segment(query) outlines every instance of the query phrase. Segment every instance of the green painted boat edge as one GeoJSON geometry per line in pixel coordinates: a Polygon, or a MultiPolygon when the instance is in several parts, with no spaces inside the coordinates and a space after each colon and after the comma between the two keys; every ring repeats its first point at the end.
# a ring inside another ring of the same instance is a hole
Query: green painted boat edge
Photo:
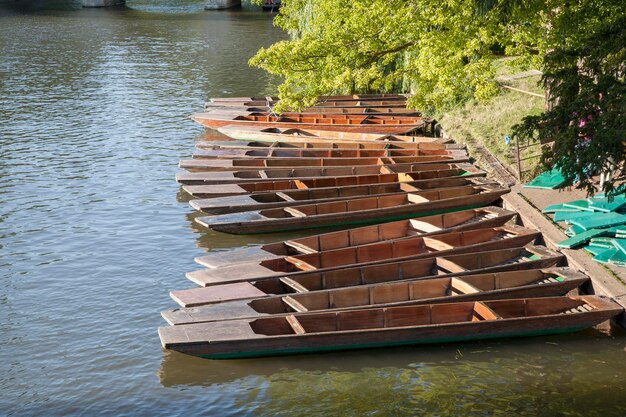
{"type": "Polygon", "coordinates": [[[454,337],[445,337],[397,342],[387,342],[334,346],[303,348],[286,349],[262,351],[201,355],[198,356],[207,359],[237,359],[272,356],[281,356],[314,353],[322,353],[338,351],[354,350],[418,345],[458,342],[478,340],[499,339],[523,337],[533,337],[560,334],[573,333],[587,328],[589,326],[575,326],[561,329],[548,329],[524,332],[515,332],[492,335],[480,336],[473,335],[454,337]]]}
{"type": "Polygon", "coordinates": [[[412,218],[416,218],[459,211],[480,208],[485,206],[482,205],[473,205],[469,206],[463,206],[456,208],[438,210],[415,214],[415,213],[397,216],[383,217],[367,220],[358,220],[339,223],[335,223],[320,225],[316,225],[301,227],[297,227],[285,229],[275,229],[270,232],[248,232],[238,233],[242,235],[268,234],[273,233],[290,232],[294,231],[316,229],[351,226],[352,225],[370,225],[412,218]]]}

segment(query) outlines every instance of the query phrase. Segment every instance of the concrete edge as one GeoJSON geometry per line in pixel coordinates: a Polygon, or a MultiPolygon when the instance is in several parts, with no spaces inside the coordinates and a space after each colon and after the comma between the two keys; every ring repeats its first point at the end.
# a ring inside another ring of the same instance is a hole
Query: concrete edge
{"type": "MultiPolygon", "coordinates": [[[[568,238],[552,221],[548,219],[524,198],[518,191],[521,185],[513,186],[510,193],[502,196],[503,207],[517,212],[519,219],[524,226],[539,230],[542,234],[546,246],[563,254],[566,258],[569,265],[587,274],[591,279],[591,293],[604,295],[611,298],[626,309],[626,285],[601,265],[596,262],[586,253],[580,250],[557,248],[556,243],[568,238]]],[[[621,327],[626,328],[626,312],[614,319],[621,327]]]]}

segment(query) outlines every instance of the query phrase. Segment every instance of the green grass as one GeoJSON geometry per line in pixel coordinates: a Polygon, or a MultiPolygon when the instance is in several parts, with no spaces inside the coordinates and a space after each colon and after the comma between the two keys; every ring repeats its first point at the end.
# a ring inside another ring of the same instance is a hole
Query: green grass
{"type": "MultiPolygon", "coordinates": [[[[481,104],[474,101],[468,103],[462,107],[437,116],[437,119],[441,124],[448,135],[457,141],[466,144],[471,152],[481,145],[486,148],[514,173],[517,172],[514,141],[509,146],[505,142],[505,135],[511,136],[512,126],[520,122],[522,118],[528,115],[541,113],[544,109],[544,100],[538,97],[502,88],[500,94],[495,97],[487,104],[481,104]]],[[[532,76],[526,78],[516,79],[506,82],[506,85],[527,91],[544,94],[538,83],[540,76],[532,76]]],[[[538,158],[534,158],[525,162],[530,176],[534,175],[538,158]]],[[[535,147],[527,150],[523,157],[538,153],[539,149],[535,147]]],[[[503,73],[499,75],[507,75],[503,73]]]]}

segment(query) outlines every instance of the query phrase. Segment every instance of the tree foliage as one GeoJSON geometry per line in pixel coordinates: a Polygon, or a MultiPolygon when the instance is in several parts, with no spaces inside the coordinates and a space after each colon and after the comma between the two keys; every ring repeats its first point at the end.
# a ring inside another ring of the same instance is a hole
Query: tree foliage
{"type": "MultiPolygon", "coordinates": [[[[597,23],[597,27],[586,27],[588,34],[557,47],[545,55],[542,82],[553,98],[553,107],[539,116],[526,117],[522,123],[514,128],[515,134],[526,137],[535,136],[552,145],[545,148],[541,160],[543,167],[549,169],[557,166],[563,174],[567,185],[575,185],[591,194],[596,192],[591,176],[596,174],[620,171],[619,165],[624,159],[626,132],[626,86],[625,82],[626,64],[626,17],[622,14],[608,15],[597,23]]],[[[616,189],[613,181],[607,181],[602,189],[610,196],[624,191],[623,187],[616,189]]]]}
{"type": "Polygon", "coordinates": [[[402,90],[403,85],[415,92],[411,105],[424,109],[440,109],[471,98],[485,101],[497,93],[492,63],[493,59],[503,52],[516,56],[519,62],[536,62],[537,51],[543,44],[541,19],[535,17],[533,22],[528,22],[526,16],[539,16],[543,3],[538,1],[528,4],[511,1],[493,1],[479,2],[463,0],[423,0],[417,1],[395,0],[340,0],[331,2],[320,0],[287,0],[275,20],[276,24],[293,35],[291,40],[279,42],[266,49],[261,49],[249,62],[285,79],[279,90],[283,108],[309,106],[319,95],[355,92],[386,92],[402,90]]]}
{"type": "Polygon", "coordinates": [[[498,92],[493,61],[504,56],[510,57],[509,64],[521,69],[534,67],[545,71],[544,83],[558,103],[553,110],[535,118],[529,118],[517,130],[518,134],[536,133],[556,141],[554,147],[542,158],[547,167],[558,161],[564,164],[566,177],[571,183],[582,171],[607,165],[611,155],[616,162],[622,160],[623,144],[624,20],[623,2],[610,0],[286,0],[274,23],[291,34],[291,38],[260,50],[249,62],[283,78],[279,91],[281,100],[276,110],[297,109],[312,105],[319,95],[376,92],[412,92],[409,105],[426,111],[442,111],[472,98],[485,103],[498,92]],[[589,147],[574,146],[582,136],[594,137],[589,147]],[[594,115],[580,129],[576,118],[594,115]]]}

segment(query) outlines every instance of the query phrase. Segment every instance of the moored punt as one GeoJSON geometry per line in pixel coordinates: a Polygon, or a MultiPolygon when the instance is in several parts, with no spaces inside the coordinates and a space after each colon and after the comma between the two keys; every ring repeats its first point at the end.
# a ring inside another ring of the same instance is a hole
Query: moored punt
{"type": "MultiPolygon", "coordinates": [[[[318,101],[323,102],[327,101],[350,100],[378,100],[382,99],[399,100],[407,100],[408,95],[404,94],[388,93],[382,93],[380,94],[374,93],[372,94],[360,94],[338,95],[319,96],[318,101]]],[[[257,101],[259,100],[272,101],[277,101],[280,99],[276,96],[266,96],[262,97],[214,97],[210,98],[210,102],[214,103],[219,102],[257,101]]]]}
{"type": "Polygon", "coordinates": [[[263,142],[281,142],[324,141],[356,142],[413,143],[448,143],[452,140],[428,136],[404,135],[397,134],[393,135],[389,134],[371,133],[348,131],[335,131],[314,129],[307,129],[300,126],[284,128],[274,127],[228,125],[218,129],[219,132],[234,139],[241,140],[253,140],[263,142]]]}
{"type": "Polygon", "coordinates": [[[319,188],[257,193],[251,195],[235,196],[191,200],[189,204],[195,209],[210,214],[216,215],[274,208],[288,207],[306,204],[319,204],[328,202],[372,196],[381,196],[405,192],[416,192],[426,190],[434,191],[444,188],[491,184],[496,184],[495,182],[481,178],[452,177],[452,178],[422,181],[411,181],[364,185],[319,188]]]}
{"type": "MultiPolygon", "coordinates": [[[[306,108],[299,112],[295,112],[287,111],[280,114],[282,116],[295,116],[302,115],[308,117],[312,117],[326,115],[370,115],[368,114],[379,115],[410,116],[415,117],[421,116],[421,112],[417,110],[404,107],[374,106],[359,106],[357,107],[318,107],[306,108]]],[[[249,115],[271,116],[276,114],[267,106],[205,106],[203,114],[249,115]]]]}
{"type": "Polygon", "coordinates": [[[206,287],[174,291],[169,294],[182,307],[190,307],[234,300],[264,297],[275,295],[285,295],[330,289],[397,281],[424,279],[438,277],[461,276],[481,273],[535,269],[552,267],[563,259],[564,255],[541,246],[528,245],[524,247],[477,252],[465,254],[438,256],[380,264],[351,267],[328,271],[313,271],[289,277],[275,277],[253,281],[223,284],[206,287]]]}
{"type": "MultiPolygon", "coordinates": [[[[340,108],[345,109],[355,108],[359,109],[364,108],[385,108],[406,109],[407,105],[406,100],[390,98],[386,99],[350,99],[331,101],[319,102],[312,106],[304,109],[308,112],[314,112],[318,111],[323,112],[328,109],[340,108]]],[[[252,108],[256,110],[263,111],[273,110],[274,106],[278,104],[278,100],[273,98],[266,100],[259,98],[252,100],[245,100],[243,97],[241,100],[225,101],[220,100],[205,102],[204,109],[206,111],[218,108],[252,108]]]]}
{"type": "Polygon", "coordinates": [[[343,158],[268,158],[264,159],[250,158],[228,159],[202,159],[180,160],[179,167],[192,172],[229,171],[252,170],[263,170],[269,168],[285,168],[292,169],[304,167],[348,167],[382,165],[408,163],[460,163],[469,161],[469,157],[465,154],[460,156],[450,155],[412,156],[402,156],[390,158],[386,157],[343,158]]]}
{"type": "Polygon", "coordinates": [[[490,184],[477,186],[454,187],[408,193],[404,192],[377,197],[371,197],[297,206],[197,218],[196,221],[203,226],[219,231],[236,234],[262,233],[304,229],[320,227],[340,226],[347,227],[351,225],[384,223],[384,222],[485,206],[499,199],[501,195],[508,193],[509,189],[490,184]]]}
{"type": "Polygon", "coordinates": [[[341,114],[327,115],[315,115],[297,114],[286,116],[268,116],[252,114],[245,115],[215,114],[206,112],[193,114],[191,119],[206,127],[215,129],[232,124],[236,124],[266,127],[287,128],[297,126],[303,128],[338,131],[349,131],[362,133],[401,134],[419,131],[423,132],[432,131],[436,122],[432,119],[419,117],[403,116],[368,115],[345,115],[341,114]]]}
{"type": "MultiPolygon", "coordinates": [[[[371,106],[398,105],[405,106],[407,97],[403,95],[391,94],[377,94],[373,95],[353,95],[323,96],[319,97],[315,107],[322,107],[371,106]]],[[[278,97],[269,96],[267,97],[240,97],[212,98],[205,104],[205,108],[217,105],[220,106],[237,106],[246,105],[251,106],[262,105],[269,106],[277,104],[279,100],[278,97]]]]}
{"type": "Polygon", "coordinates": [[[460,149],[347,149],[289,149],[280,148],[276,149],[221,149],[215,150],[199,149],[194,152],[192,157],[196,159],[228,159],[251,158],[271,159],[284,158],[370,158],[414,156],[454,156],[458,158],[467,158],[467,151],[460,149]]]}
{"type": "Polygon", "coordinates": [[[423,188],[438,188],[449,179],[462,177],[467,178],[483,177],[487,174],[483,170],[475,169],[470,172],[460,168],[432,170],[401,173],[337,177],[302,178],[302,179],[255,182],[232,184],[186,185],[182,187],[185,192],[197,198],[210,198],[240,195],[251,195],[274,191],[313,189],[331,187],[341,187],[358,185],[381,184],[397,182],[412,182],[415,186],[423,188]]]}
{"type": "Polygon", "coordinates": [[[176,325],[215,321],[288,315],[297,312],[301,313],[410,305],[516,298],[543,297],[564,295],[582,285],[590,278],[586,275],[569,268],[551,268],[478,274],[472,275],[441,277],[374,284],[333,289],[232,301],[209,305],[162,311],[162,317],[171,325],[176,325]]]}
{"type": "Polygon", "coordinates": [[[377,142],[369,141],[335,141],[311,139],[304,139],[300,141],[280,141],[270,142],[234,140],[214,141],[200,141],[196,143],[196,148],[201,149],[217,150],[238,149],[256,150],[279,149],[315,149],[338,150],[354,150],[358,149],[369,150],[379,150],[383,149],[396,150],[408,149],[435,150],[461,150],[466,149],[466,145],[454,143],[426,142],[390,142],[381,141],[377,142]]]}
{"type": "Polygon", "coordinates": [[[196,258],[196,262],[208,268],[215,268],[243,262],[260,261],[282,257],[312,253],[416,236],[424,237],[442,233],[502,226],[514,217],[515,213],[499,207],[487,207],[453,212],[362,227],[332,232],[250,247],[233,249],[228,251],[211,254],[196,258]]]}
{"type": "Polygon", "coordinates": [[[596,325],[622,313],[622,307],[607,298],[595,296],[574,296],[463,302],[440,304],[431,304],[316,313],[296,313],[286,316],[192,324],[158,328],[163,348],[206,358],[233,358],[329,351],[485,339],[489,338],[530,336],[573,332],[596,325]]]}
{"type": "MultiPolygon", "coordinates": [[[[338,167],[304,167],[295,169],[289,168],[270,168],[259,170],[208,172],[181,172],[176,174],[176,180],[182,184],[193,185],[206,184],[204,185],[233,184],[274,181],[280,180],[307,179],[334,177],[346,178],[358,176],[397,173],[412,173],[428,171],[434,172],[438,170],[461,169],[469,173],[483,172],[469,163],[404,163],[399,164],[354,166],[338,167]]],[[[431,178],[440,176],[436,175],[431,178]]]]}
{"type": "Polygon", "coordinates": [[[413,236],[367,244],[305,254],[301,254],[266,260],[246,262],[210,269],[205,269],[187,273],[186,277],[200,286],[206,286],[276,277],[288,278],[312,271],[324,271],[362,265],[387,263],[405,260],[491,250],[498,248],[521,247],[534,241],[540,233],[538,231],[515,226],[507,226],[438,234],[427,237],[413,236]]]}

